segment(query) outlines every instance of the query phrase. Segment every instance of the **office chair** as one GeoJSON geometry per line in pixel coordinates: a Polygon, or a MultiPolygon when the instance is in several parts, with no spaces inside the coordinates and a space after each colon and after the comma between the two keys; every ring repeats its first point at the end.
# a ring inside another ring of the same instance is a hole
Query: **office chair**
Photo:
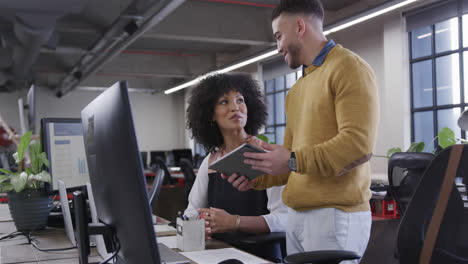
{"type": "Polygon", "coordinates": [[[458,190],[454,185],[455,176],[463,177],[464,184],[468,184],[468,145],[454,145],[443,150],[434,158],[425,171],[401,220],[398,232],[397,245],[399,252],[400,264],[427,263],[437,264],[448,263],[468,263],[468,214],[458,190]]]}
{"type": "Polygon", "coordinates": [[[148,196],[150,207],[150,208],[154,208],[156,202],[158,198],[164,181],[165,175],[164,170],[154,167],[153,171],[156,175],[151,188],[149,192],[148,191],[148,196]]]}
{"type": "Polygon", "coordinates": [[[400,152],[392,155],[389,160],[388,167],[388,178],[390,191],[397,204],[400,215],[403,215],[425,170],[434,157],[434,155],[430,153],[418,152],[400,152]]]}
{"type": "Polygon", "coordinates": [[[184,176],[184,188],[186,205],[188,205],[188,199],[190,192],[195,180],[196,176],[193,169],[192,164],[188,159],[182,158],[181,158],[179,162],[184,176]]]}
{"type": "Polygon", "coordinates": [[[173,185],[177,183],[177,180],[171,177],[171,175],[164,161],[158,158],[156,158],[153,162],[156,166],[164,171],[164,180],[163,184],[166,185],[173,185]]]}

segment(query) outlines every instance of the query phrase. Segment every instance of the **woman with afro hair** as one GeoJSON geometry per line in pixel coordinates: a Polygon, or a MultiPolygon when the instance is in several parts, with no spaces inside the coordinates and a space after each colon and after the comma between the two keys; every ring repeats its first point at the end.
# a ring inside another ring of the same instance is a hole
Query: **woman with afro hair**
{"type": "MultiPolygon", "coordinates": [[[[235,74],[219,74],[209,76],[201,81],[192,91],[187,112],[187,126],[196,142],[203,145],[208,154],[200,166],[196,179],[189,195],[189,204],[184,213],[188,216],[196,216],[200,214],[205,220],[206,226],[205,233],[208,240],[216,233],[244,232],[251,233],[284,232],[287,212],[287,208],[281,200],[281,193],[284,186],[270,188],[265,191],[250,190],[246,192],[240,192],[229,183],[221,178],[219,173],[208,169],[209,165],[244,143],[249,143],[259,148],[260,140],[254,136],[265,123],[267,114],[262,94],[256,82],[249,75],[235,74]]],[[[219,239],[220,235],[213,236],[219,239]]]]}

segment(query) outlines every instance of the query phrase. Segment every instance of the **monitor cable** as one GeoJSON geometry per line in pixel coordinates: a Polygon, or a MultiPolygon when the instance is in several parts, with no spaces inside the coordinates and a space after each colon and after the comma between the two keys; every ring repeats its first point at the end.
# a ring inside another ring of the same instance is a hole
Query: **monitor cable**
{"type": "Polygon", "coordinates": [[[114,240],[114,245],[116,249],[111,256],[107,259],[99,263],[100,264],[105,264],[109,262],[111,260],[115,258],[120,250],[121,247],[120,242],[116,234],[114,232],[114,237],[113,242],[114,240]]]}

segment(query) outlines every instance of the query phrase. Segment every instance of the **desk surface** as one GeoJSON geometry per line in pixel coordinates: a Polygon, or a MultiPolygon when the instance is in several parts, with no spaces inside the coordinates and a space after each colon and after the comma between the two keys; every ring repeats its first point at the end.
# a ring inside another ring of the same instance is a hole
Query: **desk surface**
{"type": "MultiPolygon", "coordinates": [[[[20,236],[12,239],[7,239],[0,241],[0,264],[22,263],[35,264],[79,264],[78,253],[77,249],[55,252],[43,252],[36,249],[30,244],[24,236],[20,236]]],[[[46,229],[38,231],[33,234],[36,238],[39,247],[45,249],[62,248],[71,247],[72,245],[65,234],[64,229],[56,228],[46,228],[46,229]]],[[[14,224],[12,221],[7,204],[0,204],[0,237],[16,231],[14,224]]],[[[216,241],[207,241],[206,249],[217,249],[231,247],[223,242],[216,241]]],[[[89,262],[98,262],[102,260],[95,247],[92,247],[89,262]]],[[[261,263],[267,263],[266,261],[261,263]]]]}

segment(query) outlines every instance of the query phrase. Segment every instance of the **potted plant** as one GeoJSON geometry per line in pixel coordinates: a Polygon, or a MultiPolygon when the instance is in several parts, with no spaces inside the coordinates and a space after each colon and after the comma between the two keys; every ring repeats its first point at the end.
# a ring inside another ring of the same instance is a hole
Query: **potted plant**
{"type": "MultiPolygon", "coordinates": [[[[460,138],[456,138],[454,133],[449,127],[443,127],[439,132],[437,136],[433,138],[433,140],[427,145],[429,146],[437,139],[439,139],[439,148],[433,149],[433,154],[437,154],[440,150],[455,144],[459,141],[462,143],[468,143],[466,140],[460,138]]],[[[413,142],[410,146],[406,152],[425,152],[425,142],[413,142]]],[[[388,150],[387,154],[387,158],[389,158],[395,153],[402,152],[401,148],[395,147],[388,150]]]]}
{"type": "Polygon", "coordinates": [[[51,183],[51,177],[49,173],[43,170],[43,166],[49,167],[49,162],[45,154],[42,150],[40,143],[31,141],[32,132],[29,132],[22,136],[18,146],[17,151],[13,156],[18,166],[16,172],[4,169],[0,169],[0,192],[7,193],[9,209],[16,227],[20,231],[31,231],[43,228],[46,226],[51,205],[51,199],[43,183],[51,183]],[[25,162],[25,157],[29,157],[29,162],[25,162]],[[29,146],[29,155],[27,155],[27,150],[29,146]]]}

